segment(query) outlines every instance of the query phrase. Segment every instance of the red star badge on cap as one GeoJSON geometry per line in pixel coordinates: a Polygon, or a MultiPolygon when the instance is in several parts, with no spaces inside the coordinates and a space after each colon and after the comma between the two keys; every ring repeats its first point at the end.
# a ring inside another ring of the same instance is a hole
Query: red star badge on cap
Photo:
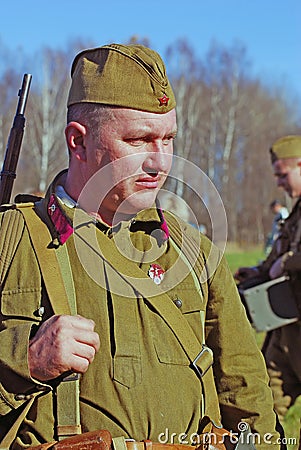
{"type": "Polygon", "coordinates": [[[167,106],[168,104],[169,99],[165,94],[160,98],[158,99],[160,103],[160,106],[167,106]]]}

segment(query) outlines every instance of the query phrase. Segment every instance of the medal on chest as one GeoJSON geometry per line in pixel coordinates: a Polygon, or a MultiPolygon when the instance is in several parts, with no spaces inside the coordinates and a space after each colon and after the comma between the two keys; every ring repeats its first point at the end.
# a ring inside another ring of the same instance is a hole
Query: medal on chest
{"type": "Polygon", "coordinates": [[[148,273],[149,277],[153,280],[155,284],[159,285],[163,280],[165,271],[164,270],[160,265],[156,264],[151,264],[148,273]]]}

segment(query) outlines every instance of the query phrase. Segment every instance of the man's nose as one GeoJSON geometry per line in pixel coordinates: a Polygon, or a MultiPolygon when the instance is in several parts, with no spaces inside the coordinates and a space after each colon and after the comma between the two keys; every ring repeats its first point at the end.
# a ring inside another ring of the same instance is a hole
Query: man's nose
{"type": "Polygon", "coordinates": [[[157,172],[163,172],[165,173],[169,171],[171,164],[172,158],[172,154],[162,145],[158,144],[158,145],[152,147],[152,151],[148,153],[146,159],[144,163],[144,170],[152,171],[157,172]]]}

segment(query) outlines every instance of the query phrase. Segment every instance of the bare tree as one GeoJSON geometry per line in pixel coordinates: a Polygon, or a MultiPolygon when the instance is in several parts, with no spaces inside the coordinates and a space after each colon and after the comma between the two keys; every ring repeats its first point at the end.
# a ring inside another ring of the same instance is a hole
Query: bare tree
{"type": "MultiPolygon", "coordinates": [[[[284,98],[279,96],[279,92],[272,92],[259,81],[250,76],[251,71],[245,47],[239,43],[235,43],[232,47],[228,48],[213,42],[203,62],[194,57],[193,51],[189,46],[182,43],[168,51],[175,61],[182,61],[182,70],[174,63],[171,67],[178,67],[172,78],[177,97],[177,108],[179,131],[176,146],[177,153],[199,165],[215,184],[222,196],[227,213],[229,225],[229,239],[247,242],[259,242],[263,240],[266,227],[266,218],[269,212],[267,207],[276,189],[274,184],[268,152],[269,146],[278,136],[292,132],[297,132],[295,111],[288,107],[284,98]],[[182,54],[177,57],[175,51],[187,52],[186,57],[182,54]]],[[[173,191],[187,197],[190,195],[186,189],[181,191],[175,186],[173,191]]],[[[203,198],[208,201],[206,191],[203,198]]]]}
{"type": "MultiPolygon", "coordinates": [[[[178,135],[175,144],[175,152],[182,160],[182,164],[177,164],[177,175],[168,179],[167,188],[187,202],[196,213],[199,223],[204,223],[209,231],[211,226],[208,211],[211,202],[210,190],[206,184],[202,185],[202,199],[189,185],[189,174],[185,173],[186,168],[185,161],[193,163],[206,173],[215,185],[223,199],[229,223],[229,239],[247,244],[263,242],[264,237],[270,226],[271,217],[268,205],[279,193],[274,182],[268,150],[273,141],[282,135],[300,133],[300,110],[297,102],[290,101],[291,97],[285,95],[283,87],[267,86],[259,79],[252,76],[246,50],[242,44],[236,43],[229,48],[213,41],[204,58],[199,59],[191,45],[186,40],[179,40],[166,50],[167,71],[175,92],[177,101],[178,135]]],[[[67,166],[68,158],[64,135],[66,108],[66,99],[70,81],[69,70],[74,53],[84,48],[93,47],[94,43],[73,42],[63,51],[44,49],[32,58],[33,80],[26,112],[26,126],[15,191],[43,192],[55,173],[67,166]]],[[[7,60],[7,69],[0,77],[0,142],[3,154],[16,106],[16,95],[21,80],[7,60]]],[[[149,39],[132,36],[128,42],[149,45],[149,39]]],[[[5,53],[2,47],[3,59],[5,53]]]]}
{"type": "Polygon", "coordinates": [[[30,98],[30,104],[32,120],[31,125],[27,132],[27,141],[31,162],[32,171],[35,175],[35,185],[31,186],[31,189],[44,192],[48,183],[56,171],[66,165],[66,157],[67,155],[64,142],[64,128],[66,121],[66,98],[68,90],[68,75],[69,68],[66,62],[67,59],[65,54],[61,52],[55,52],[45,48],[42,53],[42,74],[41,83],[30,98]]]}

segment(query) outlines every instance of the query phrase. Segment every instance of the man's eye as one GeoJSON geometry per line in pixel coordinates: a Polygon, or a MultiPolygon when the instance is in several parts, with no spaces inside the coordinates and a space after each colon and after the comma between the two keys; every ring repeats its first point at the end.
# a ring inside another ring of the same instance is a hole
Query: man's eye
{"type": "Polygon", "coordinates": [[[126,142],[131,145],[136,146],[144,145],[142,144],[146,141],[142,138],[133,138],[129,139],[126,139],[126,142]]]}

